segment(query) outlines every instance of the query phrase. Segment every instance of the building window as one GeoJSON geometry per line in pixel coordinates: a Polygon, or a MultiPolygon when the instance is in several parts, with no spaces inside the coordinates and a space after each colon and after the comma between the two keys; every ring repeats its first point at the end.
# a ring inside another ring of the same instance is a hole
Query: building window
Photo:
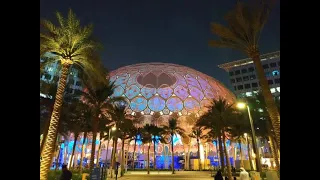
{"type": "Polygon", "coordinates": [[[272,74],[273,76],[277,76],[280,75],[280,72],[277,70],[273,71],[272,74]]]}
{"type": "Polygon", "coordinates": [[[237,77],[239,78],[236,78],[236,82],[242,82],[242,78],[241,77],[237,77]]]}
{"type": "Polygon", "coordinates": [[[254,67],[249,67],[248,70],[249,72],[253,72],[254,71],[254,67]]]}
{"type": "Polygon", "coordinates": [[[256,79],[256,76],[254,75],[250,75],[250,80],[252,80],[256,79]]]}
{"type": "Polygon", "coordinates": [[[242,90],[243,89],[243,85],[239,85],[237,86],[238,90],[242,90]]]}
{"type": "Polygon", "coordinates": [[[247,73],[247,69],[241,69],[241,73],[247,73]]]}
{"type": "Polygon", "coordinates": [[[231,70],[229,73],[229,76],[233,76],[234,74],[233,70],[232,72],[231,70]]]}
{"type": "Polygon", "coordinates": [[[252,83],[252,86],[253,88],[258,87],[258,83],[252,83]]]}
{"type": "Polygon", "coordinates": [[[278,63],[278,66],[280,66],[280,60],[278,63]]]}
{"type": "Polygon", "coordinates": [[[251,85],[250,84],[246,84],[244,85],[245,89],[250,89],[251,87],[251,85]]]}
{"type": "Polygon", "coordinates": [[[234,88],[235,92],[237,89],[235,85],[234,88]]]}
{"type": "Polygon", "coordinates": [[[239,75],[240,74],[240,70],[236,70],[235,73],[235,75],[239,75]]]}
{"type": "Polygon", "coordinates": [[[273,84],[273,80],[268,80],[268,84],[271,85],[273,84]]]}
{"type": "Polygon", "coordinates": [[[269,67],[269,65],[268,64],[264,64],[263,67],[263,69],[268,69],[269,67]]]}
{"type": "Polygon", "coordinates": [[[275,80],[275,84],[280,84],[280,78],[276,79],[275,80]]]}
{"type": "Polygon", "coordinates": [[[249,80],[249,76],[243,76],[243,81],[248,81],[249,80]]]}
{"type": "Polygon", "coordinates": [[[270,63],[270,67],[276,67],[276,63],[274,62],[275,63],[270,63]]]}
{"type": "Polygon", "coordinates": [[[231,81],[230,79],[231,83],[235,83],[235,79],[231,79],[231,81]]]}

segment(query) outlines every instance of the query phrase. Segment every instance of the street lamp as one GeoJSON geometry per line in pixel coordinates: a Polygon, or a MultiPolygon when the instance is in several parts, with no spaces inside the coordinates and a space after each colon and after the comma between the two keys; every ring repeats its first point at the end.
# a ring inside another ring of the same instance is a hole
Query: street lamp
{"type": "MultiPolygon", "coordinates": [[[[252,141],[253,145],[252,143],[254,153],[256,157],[256,159],[255,157],[257,170],[259,173],[261,170],[260,156],[257,150],[257,145],[255,131],[253,124],[252,116],[251,116],[249,104],[248,106],[246,103],[242,102],[238,102],[237,104],[237,108],[239,109],[243,109],[247,108],[250,124],[253,142],[252,141]]],[[[245,135],[246,137],[246,132],[245,135]]]]}

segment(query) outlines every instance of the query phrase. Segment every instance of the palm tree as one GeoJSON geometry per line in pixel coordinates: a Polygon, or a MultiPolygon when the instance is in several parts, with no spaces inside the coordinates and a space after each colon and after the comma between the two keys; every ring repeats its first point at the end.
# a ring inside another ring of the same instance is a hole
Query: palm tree
{"type": "Polygon", "coordinates": [[[200,127],[194,126],[191,134],[189,134],[189,137],[194,138],[196,138],[197,142],[198,150],[197,154],[199,161],[198,160],[199,166],[199,170],[202,170],[200,159],[200,139],[205,139],[203,138],[208,137],[203,134],[204,127],[200,127]]]}
{"type": "MultiPolygon", "coordinates": [[[[68,129],[73,132],[74,140],[71,156],[69,157],[73,158],[73,159],[75,163],[76,159],[74,156],[74,153],[76,148],[78,136],[79,136],[81,129],[80,127],[81,121],[79,114],[78,113],[80,112],[74,112],[76,107],[76,105],[72,105],[68,107],[68,115],[66,116],[70,116],[67,118],[67,125],[69,126],[68,129]],[[73,114],[73,113],[77,113],[78,114],[73,114]],[[69,117],[71,116],[73,116],[73,117],[69,117]]],[[[69,167],[73,167],[74,169],[74,162],[72,166],[69,163],[69,167]]]]}
{"type": "Polygon", "coordinates": [[[142,137],[142,142],[143,144],[147,144],[148,145],[147,158],[147,173],[150,174],[150,145],[152,142],[152,130],[154,129],[154,125],[146,124],[142,129],[141,133],[142,137]]]}
{"type": "Polygon", "coordinates": [[[218,140],[217,139],[217,143],[219,147],[218,150],[219,148],[220,163],[222,172],[224,172],[225,166],[225,162],[222,139],[221,136],[221,126],[219,121],[215,120],[216,117],[214,115],[212,109],[214,108],[213,104],[211,107],[210,105],[211,110],[200,117],[196,123],[196,126],[200,127],[204,127],[206,129],[210,129],[211,134],[213,139],[215,139],[214,136],[216,136],[218,140]]]}
{"type": "Polygon", "coordinates": [[[183,129],[179,127],[178,126],[177,119],[171,118],[173,119],[169,119],[168,126],[164,126],[163,128],[165,133],[166,134],[171,136],[171,144],[172,160],[171,164],[172,170],[172,174],[174,174],[174,158],[173,141],[173,136],[177,134],[178,134],[182,137],[186,136],[185,133],[184,129],[183,129]]]}
{"type": "Polygon", "coordinates": [[[134,131],[135,127],[134,128],[132,120],[127,117],[128,118],[125,118],[123,123],[119,128],[120,132],[120,136],[119,136],[122,142],[122,148],[121,146],[122,151],[121,162],[121,176],[125,175],[124,174],[125,166],[125,156],[124,145],[126,140],[129,140],[128,145],[132,137],[130,136],[133,135],[129,132],[134,131]]]}
{"type": "MultiPolygon", "coordinates": [[[[130,118],[126,113],[127,102],[120,97],[115,97],[114,100],[106,110],[106,114],[107,114],[109,119],[113,122],[116,128],[113,139],[114,145],[112,151],[111,160],[111,164],[110,169],[111,171],[112,166],[115,166],[115,153],[117,145],[117,142],[118,138],[127,138],[128,132],[124,132],[124,131],[128,131],[127,127],[132,126],[133,126],[132,120],[130,118]],[[131,122],[131,123],[129,122],[130,120],[131,122]]],[[[125,165],[122,165],[122,169],[124,166],[125,165]]]]}
{"type": "Polygon", "coordinates": [[[108,134],[107,132],[107,134],[103,136],[103,140],[106,141],[107,139],[107,145],[106,149],[107,147],[106,154],[106,159],[105,163],[107,166],[108,162],[108,157],[109,153],[108,155],[109,149],[110,139],[112,138],[113,134],[111,133],[114,133],[110,130],[112,130],[112,125],[106,127],[107,129],[108,134]]]}
{"type": "Polygon", "coordinates": [[[42,134],[42,140],[40,146],[40,156],[41,156],[47,136],[50,123],[50,115],[52,114],[55,95],[55,94],[57,90],[57,85],[58,80],[57,76],[54,76],[50,82],[45,81],[41,80],[40,83],[40,92],[46,95],[46,97],[40,97],[40,134],[42,134]]]}
{"type": "Polygon", "coordinates": [[[95,87],[95,88],[88,86],[82,95],[82,100],[89,105],[92,112],[92,131],[93,135],[92,146],[90,164],[90,170],[92,170],[94,166],[95,153],[96,149],[96,139],[99,126],[99,121],[102,119],[109,118],[107,117],[106,117],[108,113],[107,112],[109,108],[112,108],[112,104],[117,101],[124,99],[121,97],[115,97],[111,98],[112,93],[113,95],[114,89],[114,83],[110,83],[104,84],[100,84],[95,87]]]}
{"type": "MultiPolygon", "coordinates": [[[[83,166],[83,157],[85,150],[85,146],[88,132],[92,130],[91,118],[92,114],[91,110],[87,108],[84,108],[81,115],[84,118],[85,122],[81,124],[81,128],[84,133],[83,132],[83,137],[81,150],[80,161],[80,167],[79,165],[80,170],[80,174],[82,174],[83,166]]],[[[85,105],[84,103],[83,105],[85,105]]]]}
{"type": "MultiPolygon", "coordinates": [[[[231,179],[232,177],[230,162],[226,144],[226,133],[229,132],[230,128],[235,119],[235,109],[231,106],[233,106],[233,104],[229,104],[226,100],[220,97],[219,99],[213,99],[213,102],[211,107],[207,113],[201,117],[200,118],[198,124],[207,124],[206,126],[213,129],[217,134],[219,142],[219,146],[220,152],[222,149],[224,153],[226,158],[227,174],[228,178],[231,179]],[[221,141],[225,147],[223,149],[220,143],[221,141]],[[204,120],[207,119],[206,123],[204,120]]],[[[220,158],[222,157],[223,159],[223,154],[220,154],[220,158]]],[[[221,163],[223,163],[222,160],[221,163]]]]}
{"type": "Polygon", "coordinates": [[[68,76],[69,70],[72,66],[77,66],[83,70],[93,82],[104,82],[105,78],[97,50],[98,44],[92,40],[92,25],[81,27],[80,22],[76,17],[74,13],[70,10],[67,19],[63,18],[63,16],[57,11],[58,26],[47,20],[41,20],[40,41],[40,57],[44,56],[46,52],[51,54],[51,59],[42,64],[40,68],[42,68],[46,65],[56,61],[60,62],[62,67],[61,68],[59,81],[55,101],[48,132],[48,137],[45,143],[43,156],[40,167],[40,180],[46,180],[47,178],[49,169],[54,146],[54,141],[57,136],[57,128],[59,121],[61,107],[63,103],[63,93],[64,93],[68,76]]]}
{"type": "Polygon", "coordinates": [[[250,131],[250,126],[248,122],[243,118],[242,114],[237,117],[239,117],[237,121],[233,124],[230,130],[230,133],[233,139],[237,142],[238,142],[240,153],[240,161],[241,167],[244,167],[243,157],[242,146],[242,142],[244,142],[246,137],[245,136],[244,134],[250,131]]]}
{"type": "Polygon", "coordinates": [[[132,159],[132,167],[134,171],[135,169],[135,165],[134,167],[135,159],[136,144],[138,140],[141,140],[141,136],[142,128],[138,127],[139,128],[135,128],[134,132],[133,130],[132,132],[134,136],[133,135],[134,141],[134,149],[132,157],[133,161],[132,159]]]}
{"type": "Polygon", "coordinates": [[[107,132],[108,132],[110,127],[107,127],[107,125],[111,123],[111,121],[103,116],[103,118],[100,118],[99,122],[97,123],[99,124],[98,127],[98,131],[100,132],[99,139],[99,143],[97,157],[96,159],[97,163],[97,167],[99,167],[100,157],[101,151],[101,147],[102,141],[105,136],[103,135],[107,132]]]}
{"type": "MultiPolygon", "coordinates": [[[[270,126],[270,119],[267,113],[267,110],[265,101],[263,97],[262,93],[258,92],[255,96],[251,98],[247,98],[248,104],[255,109],[252,114],[253,119],[255,119],[255,122],[260,125],[258,125],[259,129],[256,131],[258,136],[264,137],[266,139],[270,141],[270,148],[276,164],[276,169],[278,173],[278,176],[280,176],[280,170],[279,172],[280,163],[278,155],[278,150],[275,143],[275,135],[272,128],[270,126]],[[261,121],[260,117],[261,118],[263,119],[261,121]]],[[[275,98],[276,100],[277,106],[280,113],[280,100],[277,100],[277,98],[275,98]]]]}
{"type": "MultiPolygon", "coordinates": [[[[202,136],[202,139],[206,139],[208,143],[209,142],[215,144],[216,151],[218,159],[219,159],[218,151],[219,151],[218,147],[217,134],[215,127],[211,128],[209,128],[205,126],[200,126],[202,129],[203,127],[203,131],[206,130],[210,130],[207,133],[202,136]]],[[[196,123],[195,127],[199,127],[199,119],[196,123]]],[[[202,121],[200,124],[203,123],[202,121]]],[[[201,118],[203,117],[199,117],[201,118]]]]}
{"type": "Polygon", "coordinates": [[[152,141],[154,145],[153,147],[154,147],[153,159],[154,159],[153,169],[156,169],[156,144],[160,142],[162,143],[166,143],[166,142],[162,135],[164,132],[163,128],[159,127],[155,125],[154,126],[153,124],[151,133],[152,135],[152,141]]]}
{"type": "Polygon", "coordinates": [[[250,5],[239,1],[238,2],[233,10],[226,15],[226,19],[228,27],[222,25],[217,23],[212,23],[211,29],[213,34],[217,35],[221,39],[217,40],[211,40],[209,43],[210,46],[217,47],[231,48],[239,50],[247,55],[252,59],[255,66],[257,75],[259,80],[268,111],[276,137],[276,141],[280,150],[280,115],[276,105],[273,99],[261,62],[259,47],[259,41],[261,32],[268,19],[271,10],[275,1],[270,1],[264,0],[260,3],[250,3],[250,5]]]}

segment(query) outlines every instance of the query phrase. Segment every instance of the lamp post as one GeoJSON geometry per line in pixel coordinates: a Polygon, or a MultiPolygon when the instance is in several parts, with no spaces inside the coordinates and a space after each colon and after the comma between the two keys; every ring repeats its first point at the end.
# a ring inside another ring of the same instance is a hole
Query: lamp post
{"type": "Polygon", "coordinates": [[[256,161],[256,167],[258,172],[262,171],[261,170],[261,165],[259,151],[258,153],[255,131],[252,118],[250,111],[250,107],[246,104],[242,102],[238,102],[240,103],[237,103],[237,108],[242,109],[247,108],[250,124],[252,136],[252,140],[253,140],[252,144],[254,153],[256,157],[255,159],[256,161]]]}

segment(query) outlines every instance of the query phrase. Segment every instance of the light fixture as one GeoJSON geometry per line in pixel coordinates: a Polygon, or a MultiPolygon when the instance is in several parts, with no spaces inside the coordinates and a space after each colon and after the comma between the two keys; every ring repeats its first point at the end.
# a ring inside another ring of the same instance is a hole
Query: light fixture
{"type": "Polygon", "coordinates": [[[237,103],[237,108],[242,109],[244,109],[246,106],[246,104],[242,102],[238,102],[240,103],[237,103]]]}

